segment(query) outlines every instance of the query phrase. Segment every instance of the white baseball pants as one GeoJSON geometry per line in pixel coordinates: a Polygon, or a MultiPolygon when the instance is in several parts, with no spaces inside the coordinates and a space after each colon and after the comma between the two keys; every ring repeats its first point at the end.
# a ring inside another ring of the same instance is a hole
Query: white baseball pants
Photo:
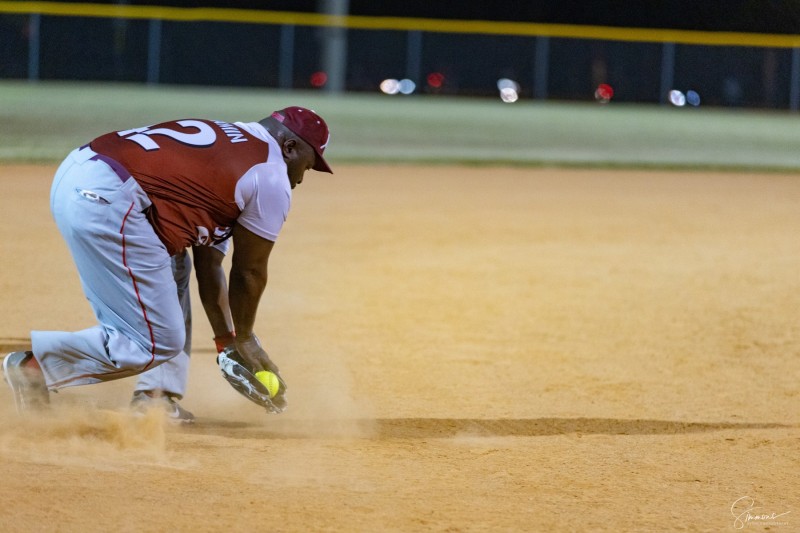
{"type": "Polygon", "coordinates": [[[172,269],[174,278],[177,285],[177,294],[183,315],[186,338],[183,351],[179,354],[166,362],[139,375],[135,389],[137,391],[161,391],[181,398],[185,395],[188,378],[191,350],[191,340],[192,330],[191,315],[190,282],[192,267],[192,259],[189,253],[185,251],[172,257],[172,269]]]}
{"type": "Polygon", "coordinates": [[[87,147],[73,151],[58,168],[51,191],[51,211],[76,264],[84,292],[100,325],[76,332],[36,331],[31,333],[33,351],[43,371],[50,390],[123,378],[154,368],[181,353],[185,342],[184,316],[179,301],[170,257],[144,214],[150,202],[141,187],[121,169],[109,161],[97,160],[99,156],[87,147]]]}

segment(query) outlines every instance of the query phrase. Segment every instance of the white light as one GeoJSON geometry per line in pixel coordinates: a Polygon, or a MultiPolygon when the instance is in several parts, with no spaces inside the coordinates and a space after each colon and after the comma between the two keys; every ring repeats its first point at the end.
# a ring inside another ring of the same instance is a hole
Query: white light
{"type": "Polygon", "coordinates": [[[383,93],[392,95],[397,94],[400,90],[400,82],[395,79],[384,79],[380,85],[380,89],[383,93]]]}
{"type": "Polygon", "coordinates": [[[412,80],[408,79],[403,79],[398,83],[399,92],[405,95],[411,94],[415,91],[416,85],[412,80]]]}
{"type": "Polygon", "coordinates": [[[517,91],[512,88],[508,87],[500,90],[500,97],[503,102],[508,103],[515,103],[518,99],[518,95],[517,91]]]}
{"type": "Polygon", "coordinates": [[[520,88],[519,84],[513,80],[506,78],[502,78],[497,80],[497,86],[498,90],[502,92],[505,89],[512,89],[516,92],[519,92],[520,88]]]}
{"type": "Polygon", "coordinates": [[[669,93],[669,99],[672,104],[679,107],[686,105],[686,97],[681,91],[677,90],[671,90],[669,93]]]}
{"type": "Polygon", "coordinates": [[[506,103],[513,103],[518,100],[520,88],[519,84],[513,80],[506,78],[501,78],[497,80],[497,87],[499,91],[501,100],[506,103]]]}

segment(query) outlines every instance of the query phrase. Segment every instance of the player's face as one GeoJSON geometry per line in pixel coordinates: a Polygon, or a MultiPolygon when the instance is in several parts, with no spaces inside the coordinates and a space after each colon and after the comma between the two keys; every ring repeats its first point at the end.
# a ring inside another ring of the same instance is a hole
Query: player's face
{"type": "Polygon", "coordinates": [[[283,154],[284,159],[287,165],[287,171],[292,190],[303,181],[304,173],[308,170],[312,168],[316,160],[316,155],[311,146],[301,140],[292,139],[284,143],[283,154]]]}

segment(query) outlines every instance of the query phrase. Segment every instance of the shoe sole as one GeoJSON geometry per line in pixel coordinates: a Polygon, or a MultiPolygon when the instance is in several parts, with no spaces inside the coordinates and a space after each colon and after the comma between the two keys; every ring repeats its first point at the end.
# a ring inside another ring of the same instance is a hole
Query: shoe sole
{"type": "Polygon", "coordinates": [[[13,352],[6,355],[3,360],[3,371],[5,380],[12,392],[17,412],[22,414],[25,404],[19,384],[15,384],[16,380],[12,378],[12,373],[16,379],[19,377],[19,373],[18,368],[10,366],[9,362],[11,358],[16,352],[13,352]]]}
{"type": "MultiPolygon", "coordinates": [[[[11,389],[14,399],[16,410],[20,415],[27,411],[40,409],[46,406],[49,402],[49,391],[38,401],[26,401],[26,389],[31,389],[30,379],[24,375],[24,370],[18,366],[10,364],[11,359],[17,352],[11,352],[4,357],[3,362],[3,371],[5,380],[11,389]]],[[[38,391],[30,391],[35,395],[38,391]]]]}

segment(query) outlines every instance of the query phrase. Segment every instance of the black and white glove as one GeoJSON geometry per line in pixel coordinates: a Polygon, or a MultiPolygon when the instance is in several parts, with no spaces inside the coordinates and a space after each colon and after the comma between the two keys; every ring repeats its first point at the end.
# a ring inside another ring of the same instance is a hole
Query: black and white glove
{"type": "Polygon", "coordinates": [[[260,365],[277,376],[279,388],[276,394],[272,397],[266,386],[257,379],[255,375],[261,368],[256,369],[253,364],[247,361],[238,350],[236,345],[232,344],[221,351],[218,355],[217,359],[222,375],[235,390],[253,402],[263,407],[270,413],[281,413],[286,409],[287,403],[285,395],[287,387],[280,375],[277,367],[269,359],[265,352],[261,349],[262,354],[259,358],[260,365]]]}

